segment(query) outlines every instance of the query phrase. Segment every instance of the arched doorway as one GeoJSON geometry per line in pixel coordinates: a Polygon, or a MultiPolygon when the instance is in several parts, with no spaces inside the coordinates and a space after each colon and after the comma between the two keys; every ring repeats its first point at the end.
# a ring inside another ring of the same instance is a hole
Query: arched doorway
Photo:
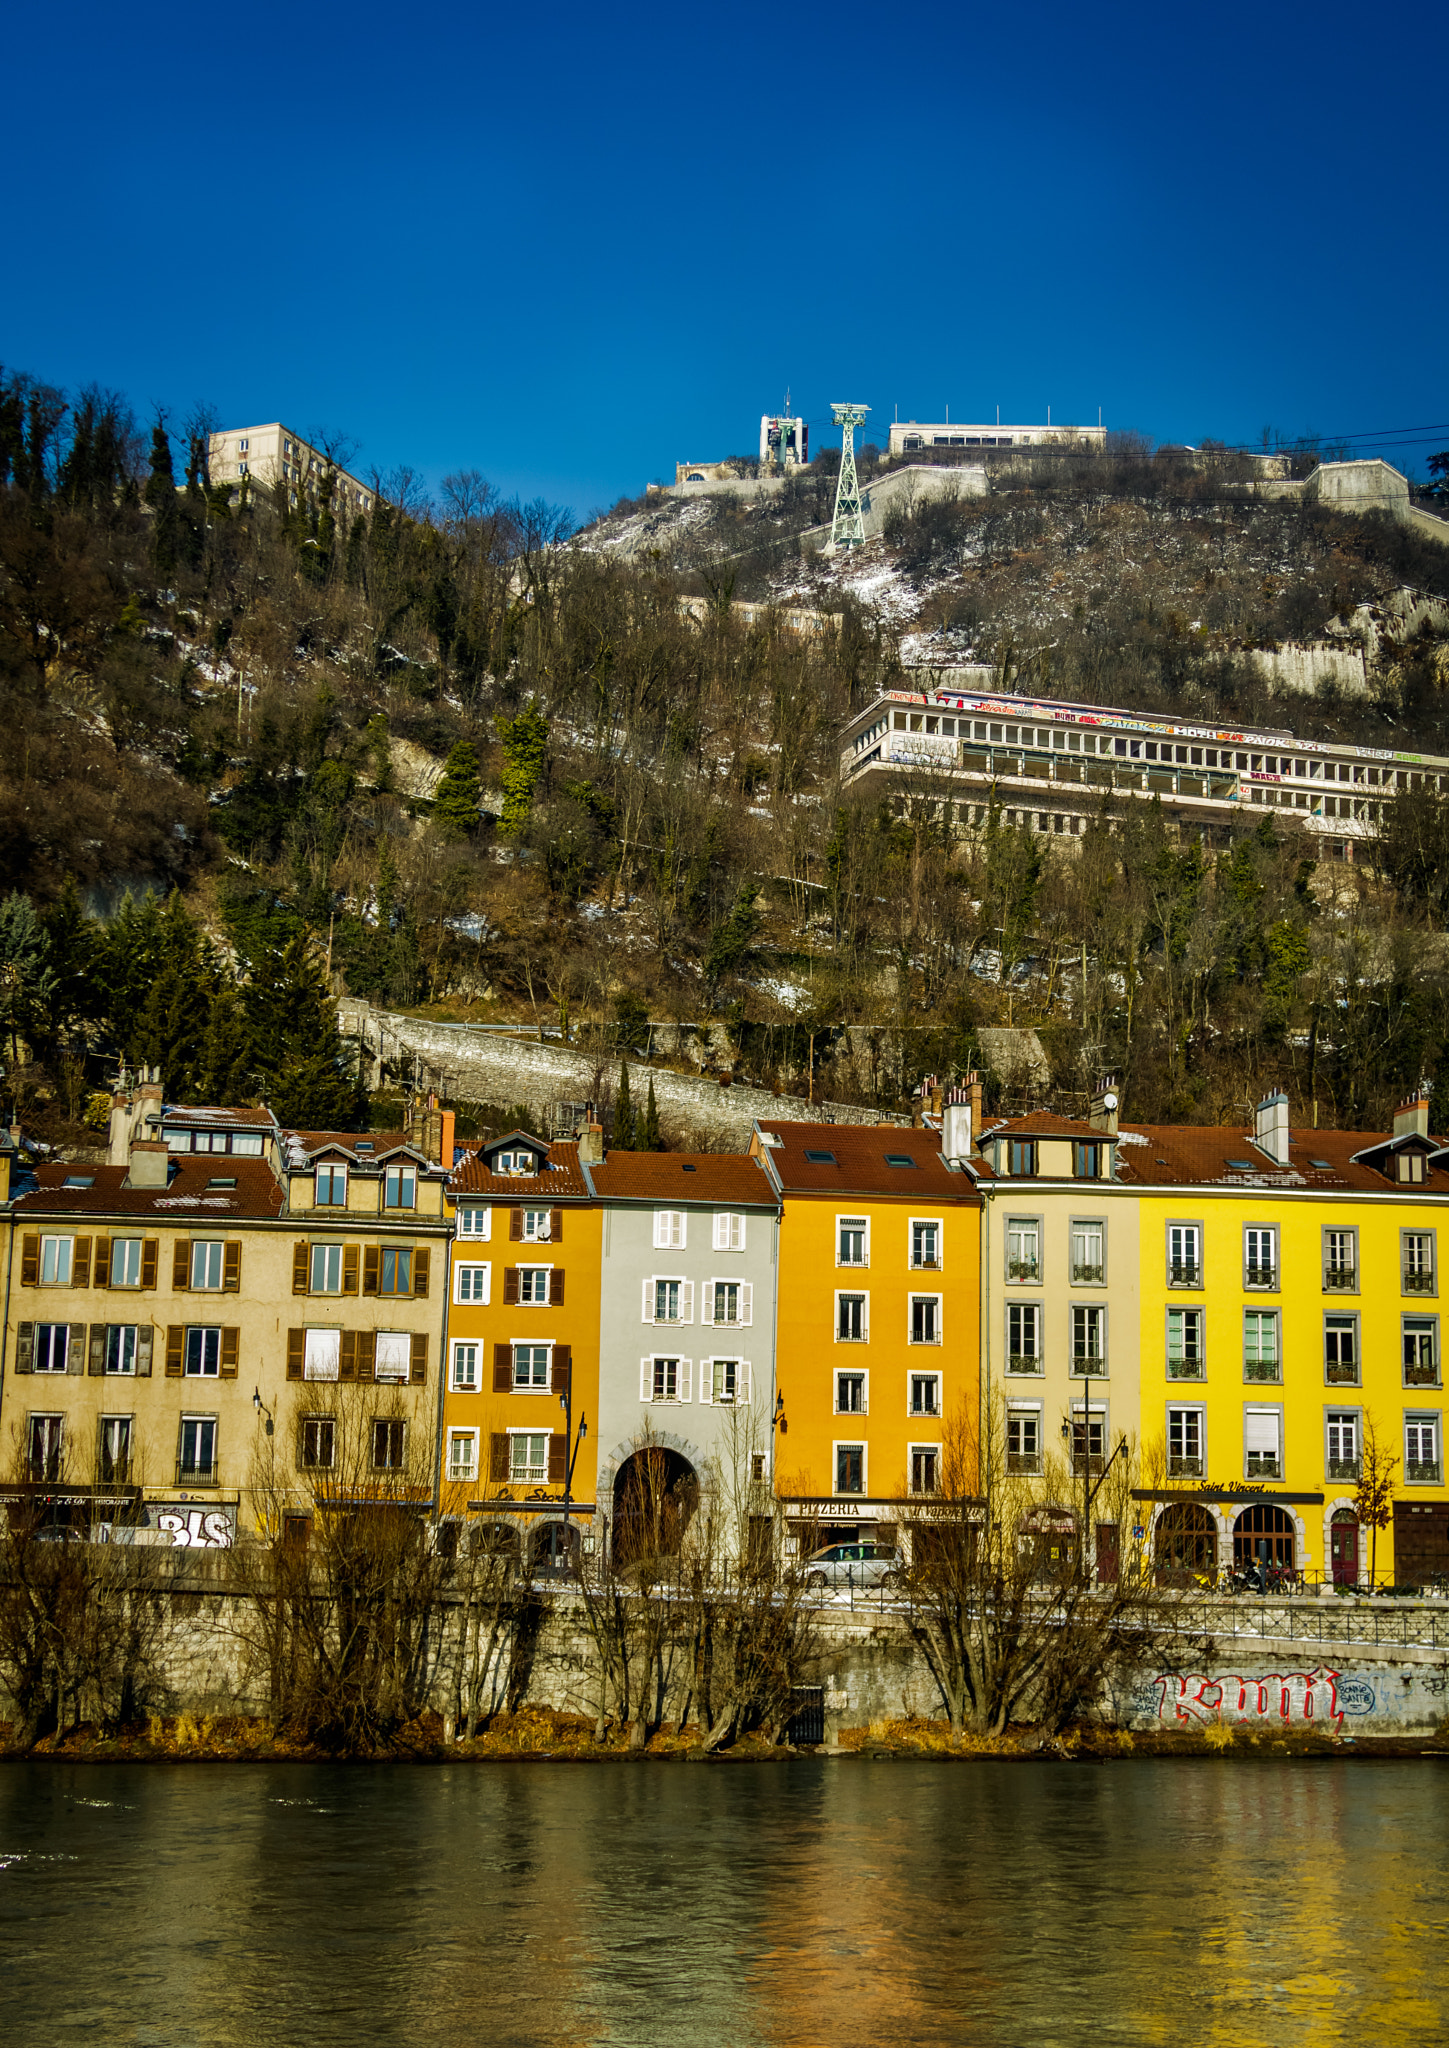
{"type": "Polygon", "coordinates": [[[1269,1566],[1293,1571],[1296,1564],[1295,1525],[1291,1516],[1282,1508],[1266,1503],[1257,1503],[1243,1510],[1234,1524],[1234,1565],[1242,1571],[1255,1566],[1259,1559],[1259,1544],[1267,1542],[1269,1566]]]}
{"type": "Polygon", "coordinates": [[[620,1467],[613,1488],[613,1557],[616,1568],[676,1557],[698,1503],[699,1487],[695,1469],[683,1455],[663,1445],[651,1444],[632,1454],[620,1467]]]}
{"type": "Polygon", "coordinates": [[[1330,1558],[1333,1585],[1357,1586],[1359,1576],[1359,1523],[1355,1510],[1341,1507],[1333,1512],[1330,1527],[1330,1558]]]}
{"type": "Polygon", "coordinates": [[[474,1525],[469,1533],[469,1547],[473,1556],[486,1562],[496,1569],[518,1568],[520,1553],[520,1535],[516,1526],[502,1521],[485,1521],[474,1525]]]}
{"type": "Polygon", "coordinates": [[[535,1576],[560,1578],[572,1576],[576,1570],[580,1549],[580,1532],[575,1525],[552,1520],[539,1523],[533,1532],[531,1543],[531,1566],[535,1576]]]}
{"type": "Polygon", "coordinates": [[[1216,1573],[1218,1534],[1215,1518],[1207,1508],[1196,1502],[1176,1502],[1164,1508],[1157,1521],[1154,1533],[1154,1556],[1159,1582],[1168,1585],[1187,1585],[1201,1573],[1216,1573]]]}

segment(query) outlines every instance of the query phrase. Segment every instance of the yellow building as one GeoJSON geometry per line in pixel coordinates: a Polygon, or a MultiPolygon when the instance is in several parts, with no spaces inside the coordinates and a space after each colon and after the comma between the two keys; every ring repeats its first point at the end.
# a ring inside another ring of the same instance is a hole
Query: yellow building
{"type": "Polygon", "coordinates": [[[763,1163],[782,1200],[775,1353],[778,1397],[775,1481],[798,1534],[821,1544],[858,1538],[892,1541],[901,1513],[938,1490],[947,1418],[963,1416],[974,1434],[979,1397],[980,1196],[960,1161],[945,1158],[941,1134],[922,1128],[761,1121],[750,1150],[763,1163]]]}
{"type": "MultiPolygon", "coordinates": [[[[488,1530],[488,1541],[509,1546],[534,1567],[561,1568],[592,1541],[597,1436],[601,1267],[600,1213],[581,1166],[579,1141],[548,1143],[517,1130],[485,1144],[458,1166],[448,1187],[448,1206],[455,1221],[447,1315],[447,1377],[444,1395],[442,1494],[444,1513],[455,1523],[488,1530]]],[[[585,1150],[597,1134],[585,1132],[585,1150]]]]}

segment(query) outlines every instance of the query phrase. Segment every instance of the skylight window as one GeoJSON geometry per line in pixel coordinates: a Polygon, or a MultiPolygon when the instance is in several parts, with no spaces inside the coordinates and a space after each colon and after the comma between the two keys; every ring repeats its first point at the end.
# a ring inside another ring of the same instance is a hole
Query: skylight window
{"type": "Polygon", "coordinates": [[[1327,1170],[1331,1170],[1331,1162],[1325,1159],[1317,1158],[1310,1158],[1309,1164],[1316,1169],[1327,1170]]]}
{"type": "Polygon", "coordinates": [[[1227,1166],[1232,1170],[1250,1172],[1255,1170],[1254,1162],[1244,1159],[1228,1159],[1227,1166]]]}
{"type": "Polygon", "coordinates": [[[895,1153],[888,1153],[884,1155],[885,1163],[889,1166],[899,1168],[915,1168],[917,1164],[916,1160],[911,1155],[895,1153]]]}
{"type": "Polygon", "coordinates": [[[807,1162],[819,1164],[837,1164],[836,1156],[832,1151],[807,1149],[804,1156],[807,1162]]]}
{"type": "Polygon", "coordinates": [[[235,1189],[237,1185],[237,1180],[235,1176],[229,1177],[211,1177],[208,1182],[208,1187],[212,1189],[235,1189]]]}
{"type": "Polygon", "coordinates": [[[359,1140],[356,1144],[355,1149],[358,1153],[371,1152],[375,1149],[373,1142],[369,1140],[365,1141],[359,1140]]]}
{"type": "Polygon", "coordinates": [[[91,1187],[94,1183],[94,1176],[68,1175],[62,1184],[65,1189],[85,1189],[91,1187]]]}

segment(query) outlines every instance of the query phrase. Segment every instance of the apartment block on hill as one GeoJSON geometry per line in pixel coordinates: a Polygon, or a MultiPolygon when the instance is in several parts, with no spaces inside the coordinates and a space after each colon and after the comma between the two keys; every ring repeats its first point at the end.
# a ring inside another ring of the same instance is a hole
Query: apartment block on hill
{"type": "Polygon", "coordinates": [[[281,482],[295,505],[304,495],[315,496],[329,473],[335,478],[332,502],[334,516],[350,518],[370,514],[376,494],[374,488],[333,462],[327,454],[280,421],[259,425],[221,430],[211,435],[209,453],[209,475],[212,483],[239,486],[246,482],[269,487],[281,482]]]}

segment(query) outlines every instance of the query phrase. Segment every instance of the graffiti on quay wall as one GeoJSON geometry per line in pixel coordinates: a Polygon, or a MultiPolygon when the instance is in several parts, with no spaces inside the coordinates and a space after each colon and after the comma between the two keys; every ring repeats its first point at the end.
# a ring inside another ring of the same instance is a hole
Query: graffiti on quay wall
{"type": "Polygon", "coordinates": [[[1257,1675],[1224,1674],[1215,1677],[1158,1673],[1144,1690],[1140,1708],[1160,1720],[1189,1724],[1222,1721],[1239,1723],[1340,1724],[1345,1713],[1357,1715],[1374,1712],[1374,1688],[1361,1679],[1343,1679],[1339,1671],[1322,1666],[1306,1671],[1257,1675]]]}

